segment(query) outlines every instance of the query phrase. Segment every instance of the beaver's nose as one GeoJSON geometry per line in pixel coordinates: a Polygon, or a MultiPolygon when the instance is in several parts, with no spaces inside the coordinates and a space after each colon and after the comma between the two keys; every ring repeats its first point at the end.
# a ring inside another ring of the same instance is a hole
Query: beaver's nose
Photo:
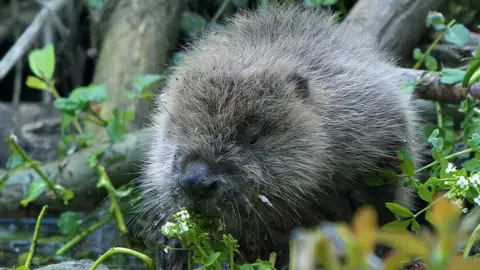
{"type": "Polygon", "coordinates": [[[187,164],[183,174],[180,175],[179,180],[179,185],[183,188],[186,193],[190,193],[196,196],[208,196],[215,191],[218,187],[218,183],[215,179],[209,172],[207,165],[201,162],[193,162],[187,164]]]}

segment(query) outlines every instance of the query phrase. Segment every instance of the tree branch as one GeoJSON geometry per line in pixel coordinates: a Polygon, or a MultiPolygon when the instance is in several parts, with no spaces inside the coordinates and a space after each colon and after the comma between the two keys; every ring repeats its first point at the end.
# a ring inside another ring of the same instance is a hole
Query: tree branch
{"type": "Polygon", "coordinates": [[[16,63],[25,53],[29,48],[32,43],[38,35],[43,26],[47,20],[51,19],[52,13],[56,14],[58,12],[70,1],[64,0],[52,0],[47,3],[41,10],[35,18],[30,26],[24,31],[20,37],[10,49],[0,62],[0,80],[2,80],[10,70],[16,63]]]}

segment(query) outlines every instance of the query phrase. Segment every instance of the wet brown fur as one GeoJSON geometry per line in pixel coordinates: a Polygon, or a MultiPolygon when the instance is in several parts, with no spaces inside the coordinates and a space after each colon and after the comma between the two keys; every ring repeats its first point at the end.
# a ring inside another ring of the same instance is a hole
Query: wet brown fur
{"type": "Polygon", "coordinates": [[[153,115],[153,137],[141,184],[145,201],[143,211],[148,214],[153,228],[158,229],[179,207],[197,205],[218,210],[231,233],[238,238],[243,252],[251,259],[285,247],[286,241],[292,229],[298,226],[313,226],[324,220],[349,220],[358,203],[373,203],[377,208],[383,223],[395,219],[384,206],[384,202],[396,202],[413,209],[410,191],[399,184],[379,188],[367,187],[363,180],[364,175],[386,167],[398,168],[397,147],[406,147],[416,159],[416,142],[417,117],[408,95],[404,94],[394,68],[392,57],[367,40],[351,33],[340,25],[333,25],[332,14],[323,11],[274,5],[260,10],[240,12],[226,24],[206,33],[186,50],[186,54],[167,81],[164,94],[157,99],[157,109],[153,115]],[[190,160],[201,160],[208,164],[212,173],[227,183],[212,200],[205,202],[192,202],[175,183],[172,163],[177,162],[182,166],[190,160]],[[265,195],[273,205],[272,209],[259,199],[257,195],[265,195]],[[248,143],[256,134],[259,138],[255,146],[248,143]]]}

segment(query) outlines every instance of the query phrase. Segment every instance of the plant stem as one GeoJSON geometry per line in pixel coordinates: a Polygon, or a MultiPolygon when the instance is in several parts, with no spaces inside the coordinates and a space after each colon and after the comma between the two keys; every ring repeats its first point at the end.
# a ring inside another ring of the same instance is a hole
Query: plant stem
{"type": "Polygon", "coordinates": [[[270,252],[269,262],[272,263],[273,267],[274,266],[276,261],[277,255],[277,253],[276,252],[272,252],[271,254],[270,252]]]}
{"type": "MultiPolygon", "coordinates": [[[[427,55],[428,56],[430,54],[433,49],[439,42],[443,36],[445,30],[442,30],[438,35],[437,37],[429,47],[426,52],[422,56],[416,63],[413,68],[414,69],[418,69],[423,63],[427,55]]],[[[453,20],[449,22],[445,29],[447,29],[456,21],[454,20],[453,20]]]]}
{"type": "Polygon", "coordinates": [[[9,141],[8,139],[10,145],[14,147],[16,151],[20,154],[25,161],[29,163],[31,168],[36,172],[47,185],[49,188],[54,194],[56,200],[59,196],[60,197],[57,191],[54,186],[54,185],[47,176],[43,173],[39,167],[37,162],[30,158],[26,152],[18,145],[16,138],[14,139],[10,137],[9,141]]]}
{"type": "Polygon", "coordinates": [[[289,243],[290,255],[289,266],[288,270],[295,270],[295,264],[296,264],[295,260],[296,256],[296,246],[294,241],[292,240],[290,240],[289,243]]]}
{"type": "Polygon", "coordinates": [[[234,254],[233,249],[229,249],[229,266],[231,270],[234,270],[235,269],[234,265],[235,267],[234,260],[234,254]]]}
{"type": "Polygon", "coordinates": [[[88,270],[93,270],[97,267],[104,261],[108,258],[116,254],[125,254],[137,257],[138,258],[145,262],[145,263],[150,270],[155,270],[155,266],[152,259],[147,256],[146,255],[136,251],[129,249],[121,247],[116,247],[112,248],[97,259],[94,263],[88,270]]]}
{"type": "Polygon", "coordinates": [[[224,0],[221,5],[220,8],[219,8],[210,22],[211,23],[215,23],[221,15],[225,10],[230,1],[231,0],[224,0]]]}
{"type": "Polygon", "coordinates": [[[444,196],[441,196],[431,203],[426,207],[415,214],[414,213],[414,218],[418,217],[421,214],[430,208],[436,203],[443,197],[446,195],[442,195],[444,196]]]}
{"type": "Polygon", "coordinates": [[[96,230],[114,219],[113,215],[110,215],[109,217],[98,222],[92,225],[73,238],[62,247],[55,253],[56,256],[60,255],[67,251],[79,242],[85,237],[92,232],[96,230]]]}
{"type": "Polygon", "coordinates": [[[108,125],[107,121],[106,121],[101,117],[99,116],[97,112],[96,112],[90,107],[89,106],[87,113],[91,115],[100,122],[103,127],[106,127],[108,125]]]}
{"type": "Polygon", "coordinates": [[[48,207],[46,204],[42,209],[37,219],[35,228],[32,240],[27,258],[25,263],[25,267],[30,268],[33,258],[35,252],[38,239],[39,235],[40,227],[42,219],[48,207]]]}
{"type": "MultiPolygon", "coordinates": [[[[470,148],[465,150],[464,150],[450,155],[445,157],[444,159],[447,160],[466,154],[476,151],[476,149],[470,148]]],[[[438,161],[435,161],[415,171],[414,174],[420,173],[421,172],[439,163],[438,161]]]]}
{"type": "MultiPolygon", "coordinates": [[[[54,85],[50,82],[47,83],[50,91],[49,92],[53,94],[53,95],[56,99],[60,98],[60,96],[54,85]]],[[[84,132],[82,128],[77,119],[73,119],[73,124],[75,127],[78,133],[82,133],[84,132]]]]}
{"type": "Polygon", "coordinates": [[[473,247],[474,243],[476,243],[477,239],[480,238],[480,225],[479,223],[472,233],[464,249],[463,256],[464,259],[467,259],[470,253],[471,248],[473,247]]]}
{"type": "Polygon", "coordinates": [[[440,102],[437,101],[436,104],[436,110],[438,125],[439,128],[443,128],[443,124],[442,113],[440,102]]]}
{"type": "Polygon", "coordinates": [[[97,165],[96,168],[98,174],[100,175],[99,184],[103,186],[107,189],[112,205],[112,210],[114,214],[120,233],[123,234],[127,233],[127,229],[126,227],[121,209],[116,199],[115,194],[115,190],[103,166],[101,165],[97,165]],[[103,179],[107,183],[101,183],[103,179]]]}

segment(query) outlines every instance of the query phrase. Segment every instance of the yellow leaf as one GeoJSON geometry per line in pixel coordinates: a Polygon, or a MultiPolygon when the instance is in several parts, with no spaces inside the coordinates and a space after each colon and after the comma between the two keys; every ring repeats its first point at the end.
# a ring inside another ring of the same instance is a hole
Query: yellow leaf
{"type": "Polygon", "coordinates": [[[377,216],[375,211],[373,207],[368,205],[360,207],[355,214],[353,218],[352,224],[354,233],[365,255],[373,252],[375,244],[375,234],[378,228],[377,223],[377,216]]]}
{"type": "Polygon", "coordinates": [[[398,232],[394,233],[384,232],[378,232],[376,235],[376,239],[377,243],[382,243],[390,246],[394,248],[394,249],[402,254],[409,256],[424,256],[428,254],[430,249],[425,245],[423,240],[410,233],[406,232],[398,232]]]}
{"type": "Polygon", "coordinates": [[[384,262],[384,269],[387,270],[395,270],[402,269],[403,263],[404,261],[408,261],[410,258],[410,257],[404,254],[398,253],[396,253],[386,258],[384,262]]]}
{"type": "Polygon", "coordinates": [[[461,209],[457,206],[454,205],[451,201],[444,197],[441,197],[433,206],[431,218],[437,230],[438,234],[440,238],[449,236],[456,231],[455,227],[456,227],[458,221],[461,214],[461,209]]]}

